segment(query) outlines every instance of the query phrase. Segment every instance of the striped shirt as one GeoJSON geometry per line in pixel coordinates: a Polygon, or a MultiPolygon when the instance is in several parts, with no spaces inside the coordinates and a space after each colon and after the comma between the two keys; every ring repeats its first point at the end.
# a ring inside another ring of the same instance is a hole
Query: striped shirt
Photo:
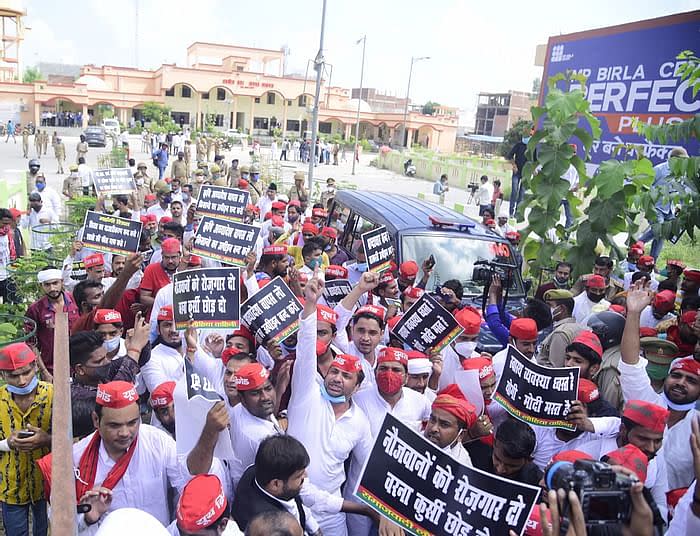
{"type": "MultiPolygon", "coordinates": [[[[0,502],[16,505],[22,505],[35,502],[43,499],[43,479],[40,471],[35,461],[47,454],[50,449],[46,447],[28,452],[13,449],[8,452],[0,452],[0,502]]],[[[50,433],[51,423],[51,412],[53,393],[53,385],[40,381],[37,387],[35,397],[28,410],[24,414],[20,409],[5,386],[0,387],[0,438],[5,439],[9,437],[13,431],[20,430],[28,425],[32,425],[50,433]]]]}

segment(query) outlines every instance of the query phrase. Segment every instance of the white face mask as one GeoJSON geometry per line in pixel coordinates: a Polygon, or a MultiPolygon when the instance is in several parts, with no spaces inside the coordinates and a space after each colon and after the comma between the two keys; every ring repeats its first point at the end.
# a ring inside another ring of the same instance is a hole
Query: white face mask
{"type": "Polygon", "coordinates": [[[559,306],[555,306],[550,308],[552,318],[554,318],[558,312],[559,306]]]}
{"type": "Polygon", "coordinates": [[[470,358],[475,349],[478,342],[475,341],[468,341],[464,342],[459,342],[454,345],[454,350],[461,356],[465,358],[470,358]]]}
{"type": "Polygon", "coordinates": [[[114,338],[106,340],[104,340],[102,345],[105,350],[109,353],[114,351],[119,347],[120,343],[120,337],[114,337],[114,338]]]}
{"type": "Polygon", "coordinates": [[[139,178],[135,181],[137,185],[138,186],[142,186],[144,183],[144,179],[140,178],[139,178]]]}

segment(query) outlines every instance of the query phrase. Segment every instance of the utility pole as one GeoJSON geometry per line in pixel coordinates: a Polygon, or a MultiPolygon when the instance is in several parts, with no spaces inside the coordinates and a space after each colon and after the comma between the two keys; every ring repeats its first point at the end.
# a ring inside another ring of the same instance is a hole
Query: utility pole
{"type": "Polygon", "coordinates": [[[411,63],[409,73],[408,83],[406,95],[402,125],[402,137],[401,142],[402,146],[410,149],[410,141],[406,135],[406,126],[408,111],[408,107],[410,95],[411,80],[412,76],[412,71],[414,63],[424,60],[429,60],[431,57],[411,57],[411,63]]]}
{"type": "Polygon", "coordinates": [[[327,0],[323,0],[321,28],[319,49],[316,57],[314,61],[314,68],[316,71],[316,81],[315,96],[312,119],[312,136],[310,152],[310,157],[308,177],[308,184],[309,196],[313,191],[313,174],[316,161],[315,153],[318,130],[319,100],[320,100],[321,80],[322,74],[325,61],[323,56],[323,52],[326,12],[326,8],[327,0]]]}
{"type": "Polygon", "coordinates": [[[355,175],[356,157],[358,153],[359,136],[360,114],[362,98],[363,81],[365,57],[366,41],[366,35],[355,43],[359,44],[361,40],[363,44],[362,51],[362,55],[361,72],[359,93],[358,100],[356,121],[355,130],[355,138],[354,149],[352,159],[353,159],[352,168],[352,175],[355,175]]]}

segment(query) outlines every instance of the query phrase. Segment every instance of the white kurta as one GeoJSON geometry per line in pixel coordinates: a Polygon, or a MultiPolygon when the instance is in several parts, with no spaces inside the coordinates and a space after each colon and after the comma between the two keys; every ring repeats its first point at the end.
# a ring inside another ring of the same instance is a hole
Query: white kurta
{"type": "Polygon", "coordinates": [[[574,307],[572,315],[578,323],[585,324],[588,317],[593,311],[594,306],[598,310],[607,310],[610,304],[606,299],[603,299],[599,302],[594,302],[589,299],[585,291],[574,298],[574,307]]]}
{"type": "MultiPolygon", "coordinates": [[[[316,337],[317,323],[315,314],[300,320],[297,342],[297,353],[291,386],[292,392],[288,408],[288,433],[301,441],[311,455],[311,460],[307,470],[309,483],[340,498],[340,487],[346,479],[344,468],[345,461],[350,458],[354,464],[362,464],[369,455],[372,445],[370,425],[363,411],[356,404],[351,404],[348,410],[336,419],[331,403],[323,398],[316,379],[317,362],[316,353],[316,337]]],[[[317,515],[325,536],[346,535],[346,530],[344,513],[317,515]]]]}
{"type": "Polygon", "coordinates": [[[368,418],[373,439],[377,437],[386,414],[389,413],[403,423],[416,431],[420,432],[421,425],[430,418],[431,406],[426,396],[406,387],[402,387],[402,396],[392,408],[381,395],[376,386],[358,393],[353,398],[354,402],[364,411],[368,418]]]}
{"type": "Polygon", "coordinates": [[[668,313],[660,319],[654,317],[651,305],[647,305],[642,311],[640,317],[640,327],[644,327],[655,328],[659,323],[667,321],[672,319],[676,317],[672,313],[668,313]]]}
{"type": "Polygon", "coordinates": [[[700,534],[700,518],[693,513],[691,506],[697,482],[693,483],[682,497],[676,506],[673,519],[670,524],[665,536],[683,536],[700,534]]]}
{"type": "Polygon", "coordinates": [[[283,432],[272,415],[270,420],[261,419],[251,414],[240,402],[232,410],[230,433],[235,458],[229,461],[230,472],[234,488],[237,487],[238,483],[246,468],[255,463],[255,458],[259,444],[268,436],[283,432]]]}
{"type": "MultiPolygon", "coordinates": [[[[184,364],[185,357],[176,349],[159,343],[151,352],[150,360],[141,369],[141,377],[147,389],[151,392],[162,383],[168,381],[177,381],[184,376],[185,371],[184,364]]],[[[195,367],[198,360],[213,359],[198,346],[194,359],[195,367]]]]}
{"type": "MultiPolygon", "coordinates": [[[[112,490],[112,503],[108,512],[127,507],[137,508],[145,511],[152,515],[167,527],[170,523],[168,500],[168,487],[172,486],[180,492],[190,477],[183,459],[177,459],[175,441],[165,433],[146,424],[140,424],[138,442],[128,467],[122,478],[112,490]]],[[[95,478],[95,485],[101,484],[116,462],[109,457],[102,442],[99,448],[97,468],[95,478]]],[[[73,460],[76,468],[93,435],[92,434],[73,445],[73,460]]],[[[98,528],[98,523],[85,528],[84,522],[79,522],[79,534],[94,534],[98,528]]]]}

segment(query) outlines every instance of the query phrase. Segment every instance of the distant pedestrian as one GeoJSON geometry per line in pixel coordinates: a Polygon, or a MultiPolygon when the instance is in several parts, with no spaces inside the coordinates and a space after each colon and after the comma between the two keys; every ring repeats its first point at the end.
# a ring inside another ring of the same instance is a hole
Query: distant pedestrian
{"type": "Polygon", "coordinates": [[[6,129],[7,131],[6,143],[8,143],[10,136],[11,136],[15,143],[16,145],[16,141],[15,132],[16,128],[15,125],[12,120],[8,120],[6,129]]]}
{"type": "Polygon", "coordinates": [[[489,184],[488,180],[488,176],[482,175],[480,179],[481,184],[478,190],[477,197],[478,195],[479,215],[483,215],[484,210],[490,209],[493,213],[493,208],[491,204],[492,199],[493,195],[493,187],[489,184]]]}
{"type": "Polygon", "coordinates": [[[445,195],[448,190],[449,192],[448,179],[447,174],[442,174],[439,180],[435,182],[433,189],[433,194],[439,196],[440,204],[444,204],[445,200],[445,195]]]}
{"type": "Polygon", "coordinates": [[[55,155],[57,162],[57,173],[60,174],[64,173],[63,165],[65,161],[66,156],[65,151],[65,145],[60,138],[56,138],[56,142],[53,146],[55,155]]]}

